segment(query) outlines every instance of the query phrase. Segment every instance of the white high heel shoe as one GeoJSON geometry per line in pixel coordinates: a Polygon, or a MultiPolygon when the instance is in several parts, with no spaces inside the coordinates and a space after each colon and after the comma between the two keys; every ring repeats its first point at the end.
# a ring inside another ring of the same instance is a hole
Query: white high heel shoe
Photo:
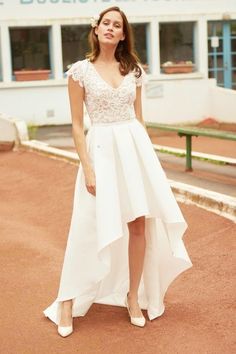
{"type": "Polygon", "coordinates": [[[146,321],[144,316],[140,317],[132,317],[129,309],[128,300],[128,294],[127,294],[125,302],[126,302],[126,306],[130,317],[131,324],[141,327],[145,327],[144,326],[146,322],[146,321]]]}
{"type": "Polygon", "coordinates": [[[58,332],[62,337],[66,337],[70,335],[73,331],[73,325],[69,326],[58,326],[58,332]]]}
{"type": "MultiPolygon", "coordinates": [[[[73,331],[73,316],[72,319],[72,324],[69,326],[59,326],[58,324],[58,332],[62,337],[66,337],[70,335],[73,331]]],[[[61,315],[61,310],[60,312],[60,317],[61,315]]],[[[60,324],[60,321],[59,322],[60,324]]]]}

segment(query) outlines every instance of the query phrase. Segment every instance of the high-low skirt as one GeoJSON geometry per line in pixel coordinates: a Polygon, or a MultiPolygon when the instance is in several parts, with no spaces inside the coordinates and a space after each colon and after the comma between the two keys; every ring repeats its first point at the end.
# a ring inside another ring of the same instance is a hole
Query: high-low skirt
{"type": "Polygon", "coordinates": [[[141,216],[145,216],[145,230],[146,246],[143,272],[139,289],[139,303],[141,308],[147,310],[148,318],[151,320],[163,314],[165,308],[164,303],[164,297],[168,287],[178,275],[192,266],[191,262],[182,240],[187,225],[177,203],[146,131],[140,122],[136,118],[125,121],[112,123],[94,124],[90,127],[86,137],[87,146],[96,177],[96,197],[87,192],[82,165],[79,166],[75,187],[73,209],[70,227],[57,298],[50,306],[43,311],[46,317],[58,324],[60,316],[60,302],[66,300],[73,299],[72,313],[73,317],[85,315],[93,303],[125,306],[125,298],[129,287],[128,244],[129,237],[127,223],[141,216]]]}

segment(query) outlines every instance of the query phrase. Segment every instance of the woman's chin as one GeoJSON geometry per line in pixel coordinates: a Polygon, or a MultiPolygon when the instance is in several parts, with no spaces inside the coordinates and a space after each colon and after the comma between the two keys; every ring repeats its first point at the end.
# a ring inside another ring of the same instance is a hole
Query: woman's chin
{"type": "Polygon", "coordinates": [[[116,46],[118,43],[113,40],[115,39],[111,38],[102,38],[104,39],[100,40],[100,43],[106,45],[116,46]]]}

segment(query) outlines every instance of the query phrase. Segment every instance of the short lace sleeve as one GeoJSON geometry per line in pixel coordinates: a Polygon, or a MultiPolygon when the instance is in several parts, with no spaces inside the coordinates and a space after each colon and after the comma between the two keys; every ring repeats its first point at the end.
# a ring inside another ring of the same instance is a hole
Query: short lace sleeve
{"type": "Polygon", "coordinates": [[[140,77],[136,78],[138,77],[135,78],[136,86],[139,87],[146,82],[147,78],[146,74],[144,70],[140,64],[139,63],[140,70],[141,68],[141,73],[140,77]]]}
{"type": "Polygon", "coordinates": [[[78,61],[74,63],[73,63],[69,69],[66,73],[67,77],[71,76],[74,81],[78,81],[79,85],[82,87],[84,87],[84,67],[83,62],[85,61],[78,61]]]}

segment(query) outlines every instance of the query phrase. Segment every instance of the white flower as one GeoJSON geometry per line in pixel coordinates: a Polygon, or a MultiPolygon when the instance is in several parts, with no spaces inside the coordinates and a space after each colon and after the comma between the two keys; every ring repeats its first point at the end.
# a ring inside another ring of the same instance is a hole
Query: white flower
{"type": "Polygon", "coordinates": [[[91,25],[93,28],[97,26],[99,18],[100,18],[100,15],[98,14],[96,14],[92,17],[91,17],[90,21],[91,25]]]}
{"type": "Polygon", "coordinates": [[[168,62],[163,63],[163,66],[169,66],[175,64],[171,61],[166,61],[168,62]]]}

